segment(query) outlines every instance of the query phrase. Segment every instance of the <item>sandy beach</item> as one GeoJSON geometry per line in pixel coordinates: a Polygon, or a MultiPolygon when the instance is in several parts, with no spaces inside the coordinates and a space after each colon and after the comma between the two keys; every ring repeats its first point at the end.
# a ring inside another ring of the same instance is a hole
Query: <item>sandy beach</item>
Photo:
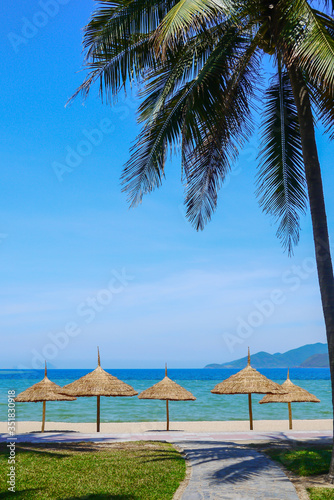
{"type": "MultiPolygon", "coordinates": [[[[174,431],[193,432],[240,432],[249,431],[249,421],[192,421],[187,422],[170,422],[170,430],[174,431]]],[[[166,429],[166,422],[124,422],[120,423],[101,423],[101,433],[140,433],[154,431],[162,431],[166,429]]],[[[68,431],[86,433],[92,433],[96,431],[96,423],[49,422],[45,422],[45,431],[68,431]]],[[[293,430],[298,431],[331,431],[333,428],[333,420],[329,419],[319,419],[317,420],[297,420],[293,421],[293,430]]],[[[261,431],[265,432],[276,431],[286,431],[289,429],[288,420],[254,420],[254,431],[261,431]]],[[[41,427],[41,422],[27,421],[16,421],[16,433],[19,434],[40,431],[41,427]]],[[[7,422],[0,422],[0,433],[7,433],[7,422]]]]}

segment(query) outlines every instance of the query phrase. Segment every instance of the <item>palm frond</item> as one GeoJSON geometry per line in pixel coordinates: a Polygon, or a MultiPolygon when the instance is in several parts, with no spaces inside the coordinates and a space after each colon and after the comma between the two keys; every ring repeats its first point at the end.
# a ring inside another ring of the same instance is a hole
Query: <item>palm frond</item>
{"type": "Polygon", "coordinates": [[[290,0],[284,0],[280,3],[282,14],[281,22],[283,27],[281,34],[281,48],[285,49],[285,53],[289,55],[287,62],[289,64],[296,62],[300,68],[308,74],[320,86],[326,87],[332,92],[334,92],[334,38],[328,30],[326,26],[324,14],[319,15],[319,12],[311,7],[307,0],[295,0],[292,5],[290,0]]]}
{"type": "Polygon", "coordinates": [[[298,243],[300,230],[300,214],[305,212],[307,203],[306,184],[303,163],[302,150],[297,113],[289,80],[287,74],[279,72],[266,93],[265,102],[265,111],[263,115],[262,136],[259,158],[260,158],[259,171],[257,177],[257,194],[260,205],[265,213],[272,215],[279,224],[276,234],[290,255],[293,251],[293,246],[298,243]]]}
{"type": "Polygon", "coordinates": [[[180,39],[184,42],[188,37],[189,31],[199,33],[204,24],[210,21],[218,22],[218,17],[223,14],[227,14],[231,15],[232,7],[232,2],[229,0],[179,0],[168,12],[157,28],[154,35],[156,47],[164,54],[167,46],[172,49],[176,43],[180,43],[180,39]]]}
{"type": "Polygon", "coordinates": [[[227,175],[230,170],[231,160],[225,153],[223,144],[219,144],[214,137],[207,137],[203,142],[202,146],[194,149],[187,159],[188,164],[191,165],[188,169],[188,181],[186,187],[186,203],[187,209],[186,216],[197,230],[203,230],[206,224],[211,218],[217,206],[218,197],[218,193],[227,175]]]}
{"type": "Polygon", "coordinates": [[[325,129],[325,133],[328,134],[330,139],[333,140],[334,138],[334,102],[333,95],[327,90],[319,87],[315,85],[313,81],[309,79],[307,82],[309,96],[314,110],[318,118],[322,123],[325,129]]]}
{"type": "MultiPolygon", "coordinates": [[[[256,44],[251,44],[237,61],[227,81],[220,85],[220,91],[216,91],[212,119],[214,123],[213,127],[207,127],[207,107],[202,113],[206,118],[202,122],[202,140],[192,148],[184,137],[183,143],[183,159],[186,187],[186,195],[187,217],[197,230],[203,230],[207,222],[211,220],[212,215],[216,209],[219,190],[237,157],[240,150],[253,131],[249,103],[254,95],[255,82],[259,75],[259,60],[256,54],[256,44]]],[[[195,103],[185,119],[185,123],[189,123],[189,115],[195,111],[197,107],[195,103]]]]}
{"type": "Polygon", "coordinates": [[[86,98],[94,84],[99,80],[99,94],[102,100],[105,98],[106,102],[116,101],[117,95],[121,89],[126,90],[127,84],[138,83],[142,80],[146,68],[151,68],[155,66],[155,62],[152,49],[152,42],[148,35],[142,37],[140,41],[128,45],[124,48],[118,45],[118,49],[110,53],[107,48],[101,52],[95,51],[94,60],[86,65],[90,70],[86,79],[78,88],[68,101],[68,103],[77,97],[80,93],[86,98]]]}
{"type": "Polygon", "coordinates": [[[122,176],[123,191],[128,192],[128,197],[131,207],[141,203],[143,195],[148,193],[160,186],[164,173],[167,147],[174,143],[176,143],[182,126],[182,115],[186,98],[189,93],[189,86],[185,86],[169,103],[155,120],[151,123],[143,128],[131,150],[131,156],[124,169],[122,176]]]}
{"type": "Polygon", "coordinates": [[[329,15],[323,12],[316,9],[313,9],[314,14],[315,14],[332,37],[333,37],[334,33],[334,19],[332,15],[329,15]]]}
{"type": "Polygon", "coordinates": [[[144,88],[140,93],[140,97],[146,98],[139,107],[139,121],[153,120],[165,104],[182,85],[193,80],[197,76],[214,49],[236,33],[235,27],[232,28],[230,22],[226,22],[209,29],[204,33],[200,33],[178,49],[174,51],[170,51],[167,58],[163,63],[160,69],[155,68],[146,74],[146,84],[144,88]]]}
{"type": "MultiPolygon", "coordinates": [[[[142,196],[160,184],[163,173],[165,156],[161,154],[162,149],[178,143],[183,126],[184,114],[185,109],[193,109],[192,121],[187,117],[187,127],[192,140],[200,137],[198,130],[199,124],[204,123],[208,133],[212,132],[217,129],[217,105],[221,106],[224,99],[229,72],[237,57],[238,51],[242,51],[249,41],[239,36],[237,28],[233,27],[230,31],[227,31],[193,80],[184,83],[176,93],[171,88],[171,95],[165,101],[159,113],[154,114],[154,119],[149,122],[139,137],[137,143],[132,150],[132,155],[125,168],[122,178],[125,185],[124,190],[128,191],[131,206],[141,202],[142,196]]],[[[239,113],[237,120],[243,120],[243,113],[239,113]]],[[[236,111],[238,106],[233,106],[236,111]]]]}
{"type": "MultiPolygon", "coordinates": [[[[251,135],[253,128],[250,105],[255,94],[254,89],[261,81],[259,70],[260,59],[257,52],[258,42],[263,33],[259,32],[253,38],[249,38],[242,51],[237,50],[239,44],[234,44],[237,55],[230,63],[228,75],[225,81],[219,81],[219,89],[215,88],[214,82],[208,82],[208,87],[215,89],[211,94],[211,101],[213,96],[217,99],[210,113],[210,105],[202,111],[201,116],[205,118],[199,121],[202,123],[201,138],[194,147],[185,131],[183,141],[183,164],[186,186],[186,195],[187,217],[197,230],[203,230],[206,224],[210,221],[217,206],[218,193],[233,164],[237,159],[240,150],[251,135]],[[211,116],[212,126],[208,126],[208,116],[211,116]]],[[[189,117],[193,114],[198,106],[196,102],[188,113],[184,122],[187,125],[190,121],[189,117]]]]}
{"type": "Polygon", "coordinates": [[[69,100],[70,102],[81,92],[86,98],[92,86],[98,80],[100,84],[100,94],[101,98],[105,97],[108,102],[115,97],[121,88],[125,89],[127,84],[136,81],[140,81],[146,69],[155,67],[156,59],[153,53],[153,45],[150,37],[161,21],[178,0],[166,0],[162,2],[158,0],[101,0],[99,8],[94,12],[90,21],[84,30],[84,38],[83,43],[85,54],[85,66],[89,72],[86,79],[69,100]]]}
{"type": "MultiPolygon", "coordinates": [[[[319,118],[322,122],[325,128],[325,132],[329,135],[330,139],[334,140],[334,91],[327,87],[321,82],[319,86],[319,79],[314,80],[311,75],[305,75],[307,80],[309,90],[309,94],[314,108],[317,112],[319,118]]],[[[332,38],[334,39],[334,19],[324,13],[319,11],[315,11],[322,23],[325,27],[332,38]]]]}
{"type": "Polygon", "coordinates": [[[116,46],[120,43],[122,44],[130,37],[131,41],[136,36],[152,33],[158,26],[168,12],[175,4],[177,0],[144,0],[100,0],[100,6],[94,12],[90,21],[84,30],[84,36],[83,45],[88,57],[92,57],[95,49],[100,47],[102,44],[110,46],[116,46]]]}

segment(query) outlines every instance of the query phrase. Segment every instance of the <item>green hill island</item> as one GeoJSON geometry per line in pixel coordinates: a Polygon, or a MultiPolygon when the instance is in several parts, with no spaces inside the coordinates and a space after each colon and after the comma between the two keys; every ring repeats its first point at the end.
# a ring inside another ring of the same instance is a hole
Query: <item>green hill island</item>
{"type": "MultiPolygon", "coordinates": [[[[254,368],[291,368],[295,367],[308,368],[325,368],[329,367],[328,347],[326,343],[316,343],[302,346],[298,348],[290,350],[284,353],[278,353],[272,354],[262,351],[252,355],[251,358],[251,363],[254,368]]],[[[224,369],[228,368],[243,369],[247,364],[247,356],[230,362],[220,364],[214,363],[206,365],[204,368],[224,369]]]]}

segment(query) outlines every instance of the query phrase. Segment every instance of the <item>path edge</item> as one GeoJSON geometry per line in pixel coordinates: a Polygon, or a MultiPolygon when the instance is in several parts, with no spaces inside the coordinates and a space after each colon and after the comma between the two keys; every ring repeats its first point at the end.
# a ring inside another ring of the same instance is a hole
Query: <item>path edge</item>
{"type": "Polygon", "coordinates": [[[192,467],[187,455],[183,448],[181,446],[174,444],[176,443],[171,443],[174,448],[182,455],[185,461],[186,467],[186,471],[184,480],[181,482],[172,499],[173,500],[181,500],[184,493],[189,483],[190,479],[192,475],[192,467]]]}

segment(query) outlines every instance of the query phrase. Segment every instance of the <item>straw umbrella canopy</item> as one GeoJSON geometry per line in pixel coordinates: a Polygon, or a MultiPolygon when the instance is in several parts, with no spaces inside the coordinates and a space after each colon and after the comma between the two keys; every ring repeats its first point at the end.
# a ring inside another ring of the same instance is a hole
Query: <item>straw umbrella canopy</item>
{"type": "Polygon", "coordinates": [[[41,432],[44,432],[45,426],[46,401],[74,401],[76,398],[69,395],[58,385],[49,380],[47,376],[47,366],[45,361],[45,375],[42,381],[35,384],[18,395],[15,399],[16,402],[43,402],[43,406],[42,423],[41,432]]]}
{"type": "Polygon", "coordinates": [[[98,348],[98,365],[96,369],[88,374],[73,382],[64,386],[65,393],[78,397],[90,397],[97,396],[97,432],[100,432],[100,396],[113,397],[121,397],[134,396],[138,394],[131,386],[125,383],[103,370],[100,364],[100,354],[98,348]]]}
{"type": "Polygon", "coordinates": [[[138,399],[151,399],[166,400],[166,430],[169,431],[169,401],[192,401],[196,400],[192,393],[170,379],[167,375],[167,363],[165,366],[165,377],[159,382],[155,384],[151,387],[145,390],[138,395],[138,399]]]}
{"type": "Polygon", "coordinates": [[[282,388],[283,388],[288,392],[285,394],[269,394],[264,397],[260,402],[260,404],[269,403],[288,403],[289,417],[289,429],[292,430],[292,415],[291,402],[310,402],[317,403],[321,401],[318,398],[304,389],[292,383],[289,376],[289,369],[287,375],[287,380],[282,384],[282,388]]]}
{"type": "Polygon", "coordinates": [[[218,394],[248,394],[250,428],[250,430],[253,430],[253,422],[251,393],[266,394],[283,394],[287,392],[282,386],[272,381],[250,366],[250,352],[248,347],[248,362],[247,367],[215,386],[211,393],[218,394]]]}

